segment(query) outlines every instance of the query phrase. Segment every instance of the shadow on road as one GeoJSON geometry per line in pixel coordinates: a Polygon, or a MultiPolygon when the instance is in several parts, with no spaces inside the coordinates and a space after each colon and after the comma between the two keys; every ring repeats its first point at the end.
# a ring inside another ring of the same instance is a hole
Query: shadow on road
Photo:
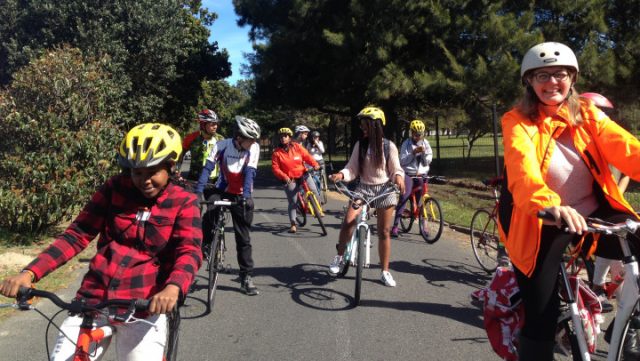
{"type": "Polygon", "coordinates": [[[483,287],[492,278],[478,267],[471,266],[461,262],[441,259],[425,259],[421,261],[426,265],[415,264],[405,261],[394,261],[390,262],[390,269],[400,272],[422,275],[430,285],[437,287],[446,287],[445,282],[453,282],[468,285],[477,289],[483,287]]]}

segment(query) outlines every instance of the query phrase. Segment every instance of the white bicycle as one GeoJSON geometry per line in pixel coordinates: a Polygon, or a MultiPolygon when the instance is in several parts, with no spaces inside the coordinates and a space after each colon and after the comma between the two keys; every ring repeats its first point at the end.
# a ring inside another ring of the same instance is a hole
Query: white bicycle
{"type": "MultiPolygon", "coordinates": [[[[640,274],[636,257],[632,255],[629,245],[629,238],[640,239],[634,234],[640,227],[640,222],[630,219],[620,223],[610,223],[596,218],[587,218],[588,232],[596,234],[609,235],[616,235],[623,253],[624,275],[624,282],[618,287],[622,287],[618,297],[618,305],[616,315],[608,329],[606,338],[610,337],[609,350],[606,361],[627,361],[639,359],[637,355],[625,355],[624,346],[629,335],[628,331],[634,319],[640,319],[640,310],[639,306],[640,296],[640,274]]],[[[577,335],[579,350],[573,350],[574,360],[590,361],[591,357],[587,349],[584,337],[580,337],[583,329],[574,325],[581,325],[577,307],[571,307],[571,316],[577,335]]],[[[540,212],[538,216],[545,219],[553,219],[553,216],[540,212]]]]}
{"type": "Polygon", "coordinates": [[[391,184],[381,193],[373,197],[368,198],[358,193],[349,190],[343,182],[335,182],[336,189],[341,193],[349,197],[351,201],[350,206],[354,209],[359,209],[360,211],[356,219],[357,224],[350,241],[347,243],[343,259],[344,264],[342,270],[338,273],[338,277],[344,277],[348,271],[350,266],[356,266],[354,301],[353,307],[359,306],[361,292],[362,274],[364,268],[368,268],[370,264],[371,232],[367,222],[370,217],[369,211],[371,207],[371,203],[377,199],[399,192],[396,186],[391,184]]]}

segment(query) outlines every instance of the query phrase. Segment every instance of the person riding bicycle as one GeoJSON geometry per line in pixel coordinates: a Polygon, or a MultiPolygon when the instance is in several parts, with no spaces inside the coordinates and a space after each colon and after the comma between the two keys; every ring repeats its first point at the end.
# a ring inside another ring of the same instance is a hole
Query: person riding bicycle
{"type": "MultiPolygon", "coordinates": [[[[233,138],[228,138],[217,142],[209,154],[195,189],[196,194],[202,194],[205,186],[209,180],[211,172],[219,165],[220,175],[211,194],[206,200],[211,201],[226,199],[237,203],[229,208],[232,217],[236,243],[237,259],[240,270],[241,289],[248,295],[258,295],[258,290],[252,279],[254,265],[250,233],[250,228],[253,220],[254,202],[252,196],[254,180],[256,175],[260,152],[258,142],[261,131],[259,125],[254,121],[243,116],[236,116],[233,132],[233,138]]],[[[203,228],[204,244],[211,245],[212,238],[213,222],[216,218],[216,209],[210,209],[203,216],[203,228]]]]}
{"type": "Polygon", "coordinates": [[[308,140],[308,136],[310,132],[310,130],[307,126],[303,125],[299,125],[294,128],[295,132],[295,138],[292,140],[304,146],[305,146],[308,140]]]}
{"type": "MultiPolygon", "coordinates": [[[[320,139],[320,132],[316,130],[316,131],[311,132],[310,140],[308,137],[304,146],[320,166],[321,171],[325,172],[325,166],[323,156],[325,149],[323,142],[320,139]]],[[[320,175],[314,174],[313,177],[316,184],[316,188],[320,191],[321,184],[319,176],[320,175]]]]}
{"type": "MultiPolygon", "coordinates": [[[[197,181],[206,162],[206,159],[217,141],[224,139],[224,136],[218,133],[219,119],[216,113],[209,109],[205,109],[197,114],[197,120],[199,124],[199,130],[189,134],[184,138],[182,146],[183,148],[183,155],[181,161],[185,153],[190,151],[191,157],[189,171],[186,178],[191,181],[197,181]]],[[[211,173],[209,183],[214,184],[217,179],[219,172],[218,166],[211,173]]]]}
{"type": "MultiPolygon", "coordinates": [[[[343,181],[348,182],[358,179],[355,192],[370,198],[381,193],[387,186],[389,182],[396,183],[402,195],[405,191],[404,172],[400,164],[397,148],[393,142],[383,138],[383,127],[387,121],[383,111],[376,107],[368,106],[361,110],[356,117],[363,135],[355,145],[349,160],[344,169],[330,176],[332,182],[343,181]]],[[[378,250],[381,266],[381,280],[384,285],[395,288],[396,282],[389,271],[390,248],[391,250],[390,233],[393,214],[398,198],[394,192],[388,196],[375,200],[370,206],[376,209],[378,236],[379,241],[378,250]]],[[[337,254],[329,265],[329,272],[334,275],[339,273],[343,265],[343,258],[346,243],[350,240],[355,228],[356,220],[359,210],[349,206],[340,230],[337,254]]]]}
{"type": "MultiPolygon", "coordinates": [[[[171,182],[170,176],[182,150],[179,134],[169,126],[155,123],[147,123],[134,126],[122,140],[118,153],[118,160],[123,172],[108,179],[94,195],[70,226],[18,274],[6,278],[0,285],[0,295],[15,297],[20,286],[29,287],[71,259],[84,249],[99,235],[96,255],[91,260],[76,296],[90,305],[112,299],[150,299],[148,323],[116,323],[115,340],[118,359],[143,361],[162,358],[166,336],[166,316],[187,294],[191,283],[202,262],[200,216],[196,196],[171,182]]],[[[76,352],[73,341],[77,339],[82,318],[76,314],[66,318],[60,329],[67,335],[59,335],[52,360],[68,360],[76,352]]],[[[96,352],[101,354],[107,345],[101,345],[96,352]]],[[[108,321],[99,319],[103,326],[108,321]]]]}
{"type": "Polygon", "coordinates": [[[417,119],[410,122],[410,128],[411,136],[402,143],[399,154],[400,162],[405,174],[405,191],[396,207],[396,212],[391,233],[391,237],[398,237],[399,231],[398,226],[407,202],[411,196],[412,191],[414,187],[420,188],[416,197],[418,204],[418,208],[421,204],[422,189],[425,178],[429,170],[429,166],[432,160],[432,150],[429,143],[425,137],[425,132],[426,128],[423,121],[417,119]]]}
{"type": "MultiPolygon", "coordinates": [[[[615,258],[617,255],[611,252],[611,248],[606,246],[605,242],[599,242],[594,254],[595,258],[593,274],[592,289],[598,296],[603,308],[603,312],[608,312],[613,310],[613,305],[608,299],[605,289],[606,277],[611,269],[611,280],[622,276],[623,266],[621,261],[615,258]]],[[[600,94],[592,92],[580,93],[581,98],[589,99],[606,114],[613,120],[618,121],[614,116],[615,110],[613,104],[607,98],[600,94]]],[[[618,169],[611,165],[609,167],[616,180],[621,194],[625,192],[630,180],[629,177],[621,173],[618,169]]]]}
{"type": "Polygon", "coordinates": [[[308,180],[309,175],[306,170],[305,164],[310,166],[315,170],[319,170],[320,166],[304,147],[300,143],[292,141],[293,132],[288,128],[280,128],[278,132],[280,139],[280,144],[274,151],[272,155],[272,171],[277,178],[285,183],[284,188],[288,203],[288,213],[290,221],[290,226],[289,233],[296,233],[296,205],[297,194],[301,188],[301,179],[305,179],[311,191],[318,196],[318,192],[314,181],[310,182],[308,180]]]}
{"type": "MultiPolygon", "coordinates": [[[[521,65],[520,80],[524,86],[524,94],[520,103],[502,116],[506,185],[501,193],[499,216],[500,231],[514,267],[525,310],[525,323],[520,334],[519,355],[521,361],[531,360],[544,361],[553,359],[555,330],[559,307],[557,276],[563,253],[569,243],[579,241],[587,226],[584,217],[593,216],[603,219],[636,218],[634,210],[623,197],[607,165],[612,164],[634,179],[640,179],[640,170],[636,165],[640,160],[640,141],[613,121],[590,101],[579,98],[574,86],[579,74],[579,66],[575,54],[568,46],[555,42],[546,42],[534,46],[525,53],[521,65]],[[537,216],[538,211],[546,211],[556,217],[556,222],[540,220],[537,216]],[[562,231],[561,222],[566,223],[569,233],[562,231]]],[[[618,244],[616,238],[600,237],[599,242],[606,242],[610,248],[618,244]]]]}

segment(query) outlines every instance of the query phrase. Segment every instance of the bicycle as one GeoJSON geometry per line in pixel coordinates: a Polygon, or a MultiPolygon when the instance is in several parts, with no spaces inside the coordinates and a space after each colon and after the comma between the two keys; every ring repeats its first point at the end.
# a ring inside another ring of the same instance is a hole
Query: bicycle
{"type": "Polygon", "coordinates": [[[211,243],[203,246],[203,258],[206,260],[208,277],[207,300],[207,313],[210,313],[214,304],[215,291],[216,291],[219,273],[224,271],[225,267],[224,265],[226,248],[225,235],[225,226],[228,220],[228,207],[238,204],[228,200],[216,200],[214,201],[204,201],[200,202],[201,205],[212,206],[215,208],[210,213],[214,218],[212,231],[213,233],[211,243]]]}
{"type": "MultiPolygon", "coordinates": [[[[45,333],[45,344],[47,355],[47,359],[51,359],[47,336],[49,328],[52,324],[60,330],[53,322],[55,315],[50,318],[45,315],[29,302],[34,296],[48,299],[61,309],[57,314],[65,310],[72,314],[82,315],[83,319],[77,339],[75,343],[76,348],[72,361],[89,361],[98,344],[113,335],[116,328],[111,324],[99,327],[93,325],[95,318],[101,316],[106,316],[110,322],[120,323],[133,322],[150,322],[134,317],[135,312],[146,312],[149,306],[149,301],[142,299],[114,299],[105,301],[95,305],[88,305],[82,300],[73,300],[69,303],[63,301],[55,293],[20,286],[16,303],[0,304],[0,307],[13,307],[24,311],[33,309],[49,321],[45,333]],[[117,315],[115,307],[127,308],[127,312],[117,315]]],[[[176,361],[177,357],[180,317],[179,311],[176,307],[171,313],[167,314],[167,335],[164,353],[163,361],[176,361]]]]}
{"type": "MultiPolygon", "coordinates": [[[[637,260],[630,250],[628,236],[638,239],[635,233],[640,227],[640,222],[630,219],[622,223],[612,223],[593,218],[587,218],[588,232],[606,235],[613,235],[617,237],[623,253],[623,261],[625,272],[619,295],[617,312],[612,322],[605,333],[605,339],[610,339],[607,361],[637,360],[637,355],[625,355],[624,348],[630,328],[635,329],[639,326],[634,321],[640,319],[640,273],[637,260]]],[[[577,349],[572,341],[572,350],[575,360],[590,361],[590,355],[580,342],[577,349]],[[582,357],[576,359],[576,353],[582,357]]],[[[539,212],[537,217],[553,220],[553,216],[544,212],[539,212]]],[[[577,308],[572,314],[573,324],[579,324],[576,319],[577,308]]],[[[579,337],[578,341],[585,341],[579,337]]]]}
{"type": "Polygon", "coordinates": [[[356,270],[354,297],[353,307],[359,306],[361,295],[361,286],[363,273],[363,269],[370,266],[371,231],[367,221],[370,217],[370,204],[377,199],[388,196],[390,194],[399,192],[395,185],[390,186],[382,193],[368,199],[361,195],[348,189],[348,187],[342,182],[335,182],[336,189],[341,193],[347,196],[351,201],[351,207],[354,209],[361,209],[356,219],[356,227],[350,241],[347,243],[343,257],[343,267],[337,277],[344,277],[348,271],[350,265],[355,266],[356,270]]]}
{"type": "Polygon", "coordinates": [[[301,191],[297,193],[296,205],[296,221],[300,227],[305,226],[307,212],[317,219],[322,231],[322,236],[327,236],[327,231],[322,218],[324,213],[319,201],[314,192],[310,190],[310,189],[304,175],[296,180],[301,186],[301,191]]]}
{"type": "Polygon", "coordinates": [[[319,195],[321,204],[326,204],[327,202],[328,183],[324,163],[320,163],[320,168],[317,172],[311,168],[309,171],[316,185],[316,189],[318,190],[319,195]]]}
{"type": "Polygon", "coordinates": [[[423,179],[422,186],[414,186],[411,191],[408,208],[405,209],[400,219],[401,230],[406,233],[410,231],[416,218],[419,220],[419,230],[422,237],[427,243],[432,244],[436,242],[440,239],[444,225],[440,203],[432,196],[428,192],[428,181],[431,180],[441,183],[446,183],[446,179],[441,176],[419,176],[410,178],[415,179],[423,179]],[[421,203],[416,202],[416,194],[422,190],[421,203]],[[421,204],[419,208],[417,204],[421,204]]]}
{"type": "Polygon", "coordinates": [[[472,217],[470,229],[470,241],[475,258],[480,265],[487,273],[491,274],[496,270],[498,263],[499,234],[497,221],[499,205],[499,197],[498,190],[503,180],[502,176],[491,179],[482,181],[484,185],[492,188],[494,199],[494,205],[490,212],[483,208],[475,211],[472,217]]]}

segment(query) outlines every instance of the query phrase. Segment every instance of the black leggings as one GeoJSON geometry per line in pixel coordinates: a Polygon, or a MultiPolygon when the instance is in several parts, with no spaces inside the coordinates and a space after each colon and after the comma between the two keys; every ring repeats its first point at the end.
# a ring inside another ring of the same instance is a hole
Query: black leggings
{"type": "MultiPolygon", "coordinates": [[[[566,233],[554,226],[542,226],[540,249],[536,261],[536,266],[531,277],[528,277],[514,266],[516,277],[520,289],[525,310],[525,323],[521,331],[522,335],[532,340],[545,341],[554,341],[560,302],[558,295],[558,274],[562,256],[569,243],[578,241],[580,236],[566,233]]],[[[612,222],[620,222],[630,217],[630,215],[615,211],[603,207],[591,215],[612,222]]],[[[600,237],[598,248],[602,247],[610,250],[611,254],[617,254],[621,256],[621,252],[617,238],[614,236],[600,237]]],[[[632,252],[637,253],[633,248],[632,252]]]]}

